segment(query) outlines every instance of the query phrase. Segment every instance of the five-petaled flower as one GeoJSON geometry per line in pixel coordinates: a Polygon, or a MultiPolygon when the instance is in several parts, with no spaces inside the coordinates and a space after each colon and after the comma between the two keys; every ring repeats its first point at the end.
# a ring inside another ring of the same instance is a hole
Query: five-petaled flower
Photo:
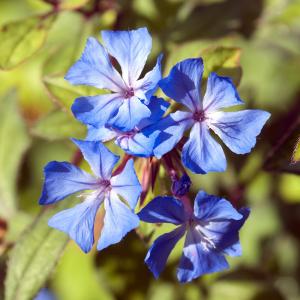
{"type": "Polygon", "coordinates": [[[42,195],[40,199],[40,204],[51,204],[61,200],[74,193],[81,191],[87,191],[82,194],[84,201],[72,208],[62,211],[55,215],[50,219],[48,224],[52,227],[67,233],[81,248],[86,253],[90,251],[94,243],[94,225],[96,214],[103,201],[105,210],[104,224],[101,233],[96,249],[100,250],[118,242],[130,231],[139,225],[139,219],[134,212],[135,207],[141,191],[141,187],[134,170],[133,160],[129,160],[121,173],[112,176],[112,171],[119,158],[111,152],[100,142],[73,140],[75,144],[79,147],[85,159],[90,166],[95,176],[91,175],[77,167],[67,162],[59,162],[53,161],[47,164],[45,168],[45,180],[42,195]],[[126,204],[120,199],[120,195],[126,202],[126,204]]]}
{"type": "Polygon", "coordinates": [[[86,140],[106,142],[110,140],[115,139],[115,143],[121,148],[128,154],[141,157],[146,157],[153,156],[153,150],[155,142],[159,132],[152,132],[150,126],[157,123],[162,117],[169,106],[169,103],[160,98],[153,96],[147,106],[151,112],[150,116],[141,120],[132,130],[128,131],[121,131],[116,128],[108,125],[98,128],[92,125],[88,125],[88,132],[86,140]]]}
{"type": "Polygon", "coordinates": [[[87,85],[112,91],[113,93],[88,97],[81,97],[76,99],[72,107],[72,111],[77,119],[84,123],[98,127],[108,124],[112,125],[120,130],[125,131],[131,130],[143,119],[150,116],[151,112],[147,105],[151,97],[156,90],[158,82],[161,78],[161,60],[162,56],[159,56],[155,67],[142,78],[140,76],[152,47],[152,40],[146,28],[140,28],[140,29],[128,31],[102,31],[102,37],[105,47],[102,46],[96,39],[91,37],[87,40],[87,44],[81,57],[70,69],[65,78],[71,83],[75,85],[87,85]],[[122,71],[122,77],[114,67],[110,59],[110,55],[118,61],[122,71]]]}
{"type": "Polygon", "coordinates": [[[239,240],[239,230],[244,223],[248,216],[250,211],[248,208],[243,208],[238,211],[225,199],[206,194],[204,191],[199,191],[195,200],[193,213],[185,209],[183,203],[179,200],[173,197],[157,197],[144,207],[138,214],[142,221],[153,223],[171,223],[179,226],[172,231],[164,234],[157,238],[150,248],[144,261],[157,279],[165,266],[168,257],[178,241],[186,234],[183,252],[177,272],[177,277],[180,282],[188,282],[204,274],[226,270],[229,266],[224,255],[235,256],[241,256],[241,248],[239,240]]]}
{"type": "Polygon", "coordinates": [[[203,63],[201,58],[196,59],[187,59],[175,65],[171,70],[169,76],[160,81],[159,85],[166,95],[185,106],[188,111],[178,111],[170,114],[160,122],[154,126],[153,131],[157,130],[161,132],[156,142],[154,152],[155,156],[160,157],[171,150],[179,141],[182,137],[185,131],[192,127],[189,138],[182,148],[182,160],[185,166],[195,173],[203,174],[213,171],[223,172],[226,168],[226,159],[222,148],[210,134],[209,129],[213,130],[215,134],[219,136],[229,149],[235,153],[240,154],[249,153],[256,142],[256,137],[260,132],[265,123],[270,116],[268,112],[260,110],[244,110],[232,112],[225,112],[220,110],[222,109],[243,104],[232,82],[229,78],[219,76],[215,73],[211,73],[208,78],[206,91],[203,100],[201,98],[201,82],[203,70],[203,63]]]}

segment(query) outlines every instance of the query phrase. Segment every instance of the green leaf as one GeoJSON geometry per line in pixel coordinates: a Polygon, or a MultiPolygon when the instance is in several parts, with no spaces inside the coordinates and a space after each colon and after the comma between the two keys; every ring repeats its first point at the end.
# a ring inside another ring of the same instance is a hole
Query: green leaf
{"type": "Polygon", "coordinates": [[[32,225],[23,234],[10,253],[9,258],[7,275],[5,283],[5,300],[31,300],[43,285],[54,268],[68,241],[68,237],[63,233],[49,227],[47,223],[52,214],[67,207],[65,202],[61,202],[55,209],[50,209],[44,210],[32,225]]]}
{"type": "Polygon", "coordinates": [[[67,139],[71,137],[84,138],[85,134],[85,127],[80,123],[70,114],[63,111],[53,111],[42,119],[36,123],[36,125],[32,128],[31,133],[36,136],[43,138],[47,140],[54,140],[67,139]]]}
{"type": "Polygon", "coordinates": [[[240,64],[240,56],[241,50],[236,47],[224,47],[221,46],[217,47],[213,47],[207,48],[201,52],[201,56],[204,61],[204,72],[203,77],[206,78],[208,77],[209,73],[214,72],[218,73],[220,75],[231,77],[236,85],[238,85],[241,79],[242,71],[240,64]]]}
{"type": "Polygon", "coordinates": [[[292,163],[300,162],[300,138],[299,138],[296,144],[292,157],[292,163]]]}
{"type": "Polygon", "coordinates": [[[91,0],[61,0],[60,3],[60,8],[63,9],[67,10],[71,10],[82,7],[83,6],[89,2],[91,0]]]}
{"type": "Polygon", "coordinates": [[[5,25],[0,28],[1,51],[0,58],[0,69],[10,69],[16,66],[32,56],[34,54],[43,46],[50,28],[53,23],[55,16],[53,15],[48,17],[38,16],[28,18],[28,19],[16,21],[5,25]]]}
{"type": "Polygon", "coordinates": [[[0,99],[0,176],[0,218],[9,219],[15,211],[17,206],[16,185],[18,172],[22,157],[29,145],[30,141],[23,121],[18,111],[16,100],[16,94],[13,92],[0,99]]]}

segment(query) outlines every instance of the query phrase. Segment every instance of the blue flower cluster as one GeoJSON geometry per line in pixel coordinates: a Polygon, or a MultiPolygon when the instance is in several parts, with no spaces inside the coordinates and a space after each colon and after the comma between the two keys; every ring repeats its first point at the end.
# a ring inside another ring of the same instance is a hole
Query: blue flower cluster
{"type": "Polygon", "coordinates": [[[203,174],[214,171],[220,172],[226,170],[226,160],[222,147],[211,134],[210,130],[214,132],[230,150],[238,154],[249,153],[256,143],[256,138],[270,115],[267,111],[255,110],[223,111],[227,108],[243,104],[231,80],[213,73],[209,75],[205,93],[202,99],[201,90],[203,63],[201,58],[186,59],[175,65],[166,78],[162,78],[161,71],[162,55],[158,57],[157,62],[153,69],[141,77],[141,75],[152,46],[152,39],[145,27],[136,30],[126,31],[102,31],[103,45],[93,38],[89,38],[81,57],[69,70],[65,78],[74,85],[86,85],[110,91],[106,94],[77,98],[72,106],[72,112],[77,119],[87,126],[88,132],[85,140],[73,140],[94,174],[89,174],[71,163],[53,161],[47,164],[44,170],[45,178],[40,204],[44,205],[53,204],[79,191],[83,201],[72,208],[60,212],[49,219],[49,225],[68,234],[80,247],[84,252],[90,252],[94,243],[94,226],[97,213],[104,219],[96,249],[101,250],[120,241],[130,231],[138,227],[140,220],[152,223],[170,223],[177,226],[174,230],[161,236],[153,242],[144,261],[157,279],[163,269],[170,253],[178,241],[185,236],[183,251],[177,272],[179,282],[187,282],[204,274],[228,269],[228,264],[224,255],[235,256],[241,255],[241,247],[239,241],[239,231],[249,214],[249,208],[243,208],[238,211],[225,199],[199,191],[194,202],[194,210],[189,201],[188,194],[191,182],[185,171],[184,167],[197,174],[203,174]],[[152,200],[136,214],[135,210],[143,189],[134,170],[134,158],[139,159],[156,156],[157,161],[162,160],[173,182],[171,190],[173,196],[159,196],[152,200]],[[124,163],[114,170],[119,158],[102,144],[113,139],[116,144],[126,152],[124,163]],[[159,87],[167,96],[181,105],[182,109],[167,114],[170,103],[153,95],[159,87]],[[121,70],[121,75],[115,67],[118,62],[121,70]],[[190,129],[189,138],[183,135],[190,129]],[[103,203],[104,211],[99,210],[103,203]],[[179,173],[184,174],[180,179],[179,173]]]}

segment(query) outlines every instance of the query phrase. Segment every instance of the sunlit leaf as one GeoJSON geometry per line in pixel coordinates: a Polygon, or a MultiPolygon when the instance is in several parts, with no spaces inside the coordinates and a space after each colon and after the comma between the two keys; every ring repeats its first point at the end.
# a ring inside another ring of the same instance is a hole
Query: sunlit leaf
{"type": "Polygon", "coordinates": [[[9,218],[13,214],[17,207],[16,184],[18,172],[22,157],[29,145],[30,141],[23,121],[18,111],[16,100],[16,94],[12,92],[0,99],[0,174],[0,216],[5,219],[9,218]]]}
{"type": "Polygon", "coordinates": [[[53,111],[45,117],[38,122],[32,129],[32,134],[47,140],[51,140],[68,139],[71,137],[80,138],[84,138],[85,132],[85,127],[80,123],[71,115],[63,111],[53,111]]]}
{"type": "Polygon", "coordinates": [[[67,207],[65,202],[60,202],[55,209],[46,209],[25,232],[21,237],[12,250],[9,256],[7,276],[5,283],[5,300],[31,300],[43,285],[46,280],[55,266],[67,243],[68,239],[67,235],[49,227],[47,222],[52,214],[67,207]]]}
{"type": "Polygon", "coordinates": [[[296,144],[292,157],[292,162],[295,163],[300,161],[300,138],[299,138],[296,144]]]}
{"type": "Polygon", "coordinates": [[[0,54],[0,69],[9,69],[14,67],[21,63],[32,56],[34,54],[42,47],[46,39],[48,32],[51,27],[56,16],[52,15],[47,17],[39,16],[31,17],[27,19],[23,20],[16,21],[5,25],[0,28],[1,51],[0,54]]]}
{"type": "Polygon", "coordinates": [[[91,0],[60,0],[60,8],[62,9],[71,10],[82,7],[83,6],[89,2],[91,0]]]}

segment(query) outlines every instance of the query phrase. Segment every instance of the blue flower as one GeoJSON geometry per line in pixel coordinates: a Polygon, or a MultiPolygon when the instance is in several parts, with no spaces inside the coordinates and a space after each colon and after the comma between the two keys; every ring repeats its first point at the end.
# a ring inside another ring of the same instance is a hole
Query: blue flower
{"type": "Polygon", "coordinates": [[[190,135],[182,150],[182,160],[185,166],[196,173],[204,174],[208,172],[215,171],[220,172],[226,170],[226,159],[222,148],[218,142],[211,136],[209,129],[211,129],[225,144],[232,152],[239,154],[249,153],[256,143],[256,137],[269,117],[270,113],[260,110],[244,110],[232,112],[225,112],[221,109],[243,104],[233,84],[229,78],[219,76],[215,73],[211,73],[208,78],[206,91],[203,100],[201,96],[201,82],[203,70],[203,63],[201,58],[198,59],[187,59],[175,65],[171,70],[169,76],[161,80],[159,85],[166,95],[185,106],[188,111],[177,111],[169,115],[160,122],[154,129],[158,129],[161,133],[158,138],[154,152],[155,156],[160,157],[171,150],[179,141],[183,136],[185,131],[191,128],[190,135]]]}
{"type": "Polygon", "coordinates": [[[90,251],[94,243],[94,224],[96,215],[100,206],[104,203],[105,212],[104,223],[98,243],[97,249],[101,250],[112,244],[118,243],[127,233],[139,225],[139,219],[134,212],[141,191],[141,187],[134,170],[133,160],[129,160],[121,173],[117,175],[113,176],[112,171],[119,158],[111,152],[100,142],[73,140],[75,144],[79,147],[85,159],[90,166],[95,176],[91,175],[77,167],[67,162],[59,162],[53,161],[47,164],[44,171],[45,175],[45,180],[41,197],[39,203],[43,205],[52,204],[63,199],[68,196],[80,191],[86,191],[80,195],[84,198],[84,201],[72,208],[62,211],[55,215],[50,219],[48,224],[52,227],[67,233],[81,248],[86,253],[90,251]]]}
{"type": "Polygon", "coordinates": [[[220,271],[227,269],[229,266],[224,255],[235,256],[241,256],[241,249],[238,233],[248,216],[250,212],[248,208],[243,208],[238,211],[225,199],[206,194],[204,191],[199,191],[196,197],[194,205],[194,212],[186,212],[181,201],[173,197],[157,197],[144,207],[139,214],[140,219],[146,222],[155,223],[169,223],[177,225],[176,229],[157,238],[150,248],[144,261],[157,279],[165,266],[168,257],[178,241],[186,234],[183,252],[177,271],[177,277],[180,282],[188,282],[202,275],[220,271]]]}
{"type": "Polygon", "coordinates": [[[75,100],[72,110],[76,118],[84,123],[99,127],[105,125],[108,121],[120,130],[127,131],[132,129],[144,118],[149,117],[151,113],[149,109],[146,105],[157,88],[157,84],[161,77],[161,62],[162,56],[159,56],[155,67],[142,78],[140,76],[152,47],[152,40],[146,28],[140,28],[140,29],[128,31],[102,31],[102,37],[105,47],[100,44],[95,38],[89,38],[81,58],[70,68],[65,78],[71,83],[75,85],[86,85],[93,86],[97,88],[110,90],[113,93],[88,97],[81,97],[75,100]],[[110,56],[116,59],[120,66],[122,71],[122,77],[111,63],[110,56]]]}
{"type": "Polygon", "coordinates": [[[128,131],[121,131],[116,128],[112,125],[108,125],[98,128],[89,124],[88,129],[88,134],[86,139],[92,141],[99,141],[106,142],[110,140],[115,139],[115,143],[127,153],[131,155],[142,157],[146,157],[153,156],[153,150],[155,142],[159,132],[148,131],[149,126],[157,123],[162,117],[165,112],[169,106],[169,103],[160,98],[153,96],[150,102],[147,106],[151,112],[150,116],[141,120],[132,130],[128,131]]]}

